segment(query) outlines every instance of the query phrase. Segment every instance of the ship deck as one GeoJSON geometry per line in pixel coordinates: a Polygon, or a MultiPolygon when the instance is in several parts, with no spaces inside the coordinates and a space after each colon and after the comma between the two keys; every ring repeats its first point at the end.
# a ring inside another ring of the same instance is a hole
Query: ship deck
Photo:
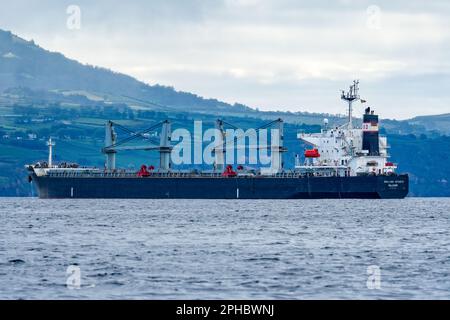
{"type": "Polygon", "coordinates": [[[148,178],[272,178],[298,178],[306,176],[306,174],[295,172],[288,172],[266,175],[268,174],[239,173],[234,176],[225,176],[221,173],[197,172],[155,172],[151,173],[147,176],[140,176],[135,172],[76,172],[72,171],[54,172],[49,171],[46,175],[47,177],[74,178],[135,178],[139,179],[148,178]]]}
{"type": "MultiPolygon", "coordinates": [[[[245,179],[252,178],[295,178],[318,177],[346,177],[333,173],[324,174],[317,172],[316,173],[310,172],[289,171],[273,174],[251,173],[245,172],[230,176],[225,176],[219,172],[153,172],[146,176],[140,176],[134,171],[120,171],[114,172],[92,171],[54,171],[48,170],[45,175],[46,177],[57,178],[133,178],[140,179],[163,178],[218,178],[216,179],[231,178],[245,179]]],[[[376,175],[379,176],[397,176],[397,174],[391,175],[376,175]]]]}

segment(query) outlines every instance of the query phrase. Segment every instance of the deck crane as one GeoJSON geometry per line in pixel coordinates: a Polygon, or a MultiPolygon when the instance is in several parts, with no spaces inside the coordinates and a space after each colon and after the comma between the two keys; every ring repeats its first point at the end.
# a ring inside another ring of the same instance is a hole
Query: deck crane
{"type": "MultiPolygon", "coordinates": [[[[278,173],[282,171],[283,167],[283,154],[288,150],[283,145],[284,137],[283,120],[279,118],[256,128],[257,133],[262,129],[266,129],[274,125],[276,126],[277,132],[272,138],[271,144],[269,145],[248,146],[248,148],[267,149],[271,149],[271,166],[270,171],[274,173],[278,173]]],[[[226,143],[225,138],[226,134],[225,133],[224,125],[227,125],[234,129],[239,129],[239,128],[221,119],[217,119],[215,126],[221,133],[218,141],[214,149],[216,168],[217,171],[223,171],[225,162],[226,143]]],[[[234,138],[237,139],[242,138],[239,136],[234,138]]]]}
{"type": "Polygon", "coordinates": [[[105,146],[102,150],[102,153],[106,155],[106,169],[112,171],[116,169],[116,154],[118,151],[131,150],[143,150],[150,151],[157,150],[160,154],[160,170],[166,171],[170,169],[170,154],[173,148],[171,145],[171,125],[169,121],[165,120],[146,129],[136,132],[126,128],[112,121],[107,121],[105,128],[105,146]],[[134,140],[138,138],[143,138],[150,142],[150,145],[124,146],[124,144],[134,140]],[[130,136],[117,142],[117,135],[115,131],[115,127],[121,129],[131,135],[130,136]],[[145,135],[147,133],[153,131],[161,126],[160,140],[158,141],[145,135]]]}

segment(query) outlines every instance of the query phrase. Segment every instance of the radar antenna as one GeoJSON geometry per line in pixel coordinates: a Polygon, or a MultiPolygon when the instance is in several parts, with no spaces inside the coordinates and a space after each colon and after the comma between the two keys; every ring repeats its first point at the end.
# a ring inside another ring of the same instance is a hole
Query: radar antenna
{"type": "Polygon", "coordinates": [[[355,100],[360,100],[359,91],[359,80],[354,80],[352,85],[349,87],[349,91],[347,92],[343,91],[342,89],[341,99],[347,101],[348,103],[348,129],[352,129],[353,128],[352,119],[352,105],[355,100]]]}

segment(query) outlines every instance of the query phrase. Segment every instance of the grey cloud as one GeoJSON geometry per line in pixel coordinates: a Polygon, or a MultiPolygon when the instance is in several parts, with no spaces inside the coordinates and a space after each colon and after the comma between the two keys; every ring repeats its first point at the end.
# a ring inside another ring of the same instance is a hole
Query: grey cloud
{"type": "Polygon", "coordinates": [[[277,109],[340,112],[346,111],[336,97],[336,92],[354,77],[360,79],[366,93],[378,108],[391,117],[406,117],[418,114],[450,112],[450,94],[447,89],[450,85],[450,66],[447,55],[450,50],[450,1],[363,1],[343,0],[339,1],[257,0],[160,0],[140,1],[82,0],[16,1],[3,3],[0,13],[0,27],[34,40],[42,46],[87,63],[99,65],[130,74],[149,83],[162,83],[210,97],[222,98],[230,102],[242,102],[257,107],[277,109]],[[79,5],[82,10],[82,30],[74,32],[64,27],[67,16],[65,10],[69,4],[79,5]],[[381,30],[367,29],[367,7],[374,4],[381,8],[381,30]]]}

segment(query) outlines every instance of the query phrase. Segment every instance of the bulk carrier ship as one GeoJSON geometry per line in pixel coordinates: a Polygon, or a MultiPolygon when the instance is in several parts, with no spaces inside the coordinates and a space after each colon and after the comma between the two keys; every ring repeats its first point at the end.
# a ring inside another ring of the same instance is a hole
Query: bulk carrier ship
{"type": "MultiPolygon", "coordinates": [[[[83,167],[68,163],[53,164],[52,157],[53,141],[49,140],[49,161],[26,166],[29,173],[29,181],[35,183],[40,198],[141,198],[208,199],[295,199],[348,198],[370,199],[403,198],[407,196],[409,187],[408,174],[396,174],[397,165],[389,160],[387,138],[379,135],[379,125],[378,116],[369,108],[365,109],[361,126],[354,126],[352,112],[354,102],[360,100],[358,81],[354,81],[347,92],[342,91],[341,99],[348,103],[348,120],[344,125],[331,127],[325,119],[320,133],[298,133],[297,138],[311,147],[304,152],[304,157],[296,156],[294,169],[283,169],[283,153],[287,150],[283,146],[283,123],[281,118],[274,122],[278,127],[280,145],[271,148],[271,165],[270,170],[259,169],[247,170],[240,166],[235,170],[229,165],[224,164],[224,148],[215,149],[216,164],[213,169],[204,171],[192,170],[175,170],[171,168],[171,130],[169,121],[164,121],[161,126],[159,146],[123,146],[117,141],[114,127],[118,125],[108,120],[106,126],[105,146],[102,150],[106,158],[105,168],[83,167]],[[160,168],[142,166],[138,172],[116,168],[116,152],[135,149],[160,151],[160,168]]],[[[140,137],[157,126],[153,126],[147,130],[136,133],[130,131],[130,137],[124,140],[140,137]]],[[[223,132],[223,121],[218,120],[215,127],[223,132]]]]}

